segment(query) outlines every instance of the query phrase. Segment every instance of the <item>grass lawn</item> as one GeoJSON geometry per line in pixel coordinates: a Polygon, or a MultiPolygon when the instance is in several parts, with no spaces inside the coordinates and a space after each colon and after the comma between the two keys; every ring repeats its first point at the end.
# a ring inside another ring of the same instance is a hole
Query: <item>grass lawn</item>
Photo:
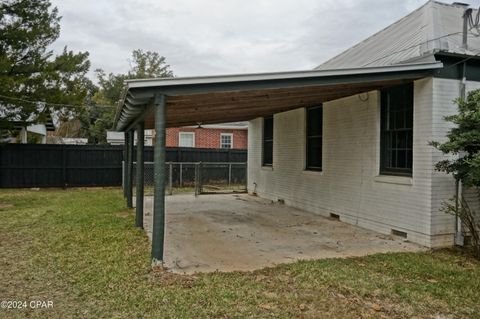
{"type": "Polygon", "coordinates": [[[150,269],[150,244],[142,231],[134,227],[134,212],[125,208],[121,191],[117,189],[69,190],[0,190],[0,300],[53,300],[53,309],[0,310],[0,318],[90,318],[94,317],[117,318],[256,318],[261,317],[292,318],[480,318],[480,262],[456,250],[447,250],[429,253],[410,253],[382,254],[361,258],[303,261],[253,272],[217,273],[182,276],[150,269]]]}

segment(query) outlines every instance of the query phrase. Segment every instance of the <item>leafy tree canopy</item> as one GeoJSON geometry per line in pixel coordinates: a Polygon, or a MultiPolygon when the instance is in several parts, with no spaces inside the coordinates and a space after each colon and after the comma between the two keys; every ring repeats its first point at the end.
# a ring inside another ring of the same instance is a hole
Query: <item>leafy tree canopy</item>
{"type": "Polygon", "coordinates": [[[99,69],[95,70],[95,72],[99,82],[99,86],[105,99],[108,100],[110,105],[117,105],[124,85],[124,81],[128,79],[156,78],[167,77],[173,77],[173,73],[170,68],[170,65],[166,64],[166,59],[164,56],[160,56],[159,53],[150,51],[145,51],[138,49],[132,52],[131,60],[129,60],[130,68],[126,74],[116,74],[112,73],[106,74],[105,70],[99,69]]]}
{"type": "Polygon", "coordinates": [[[62,54],[56,55],[48,47],[59,37],[60,27],[60,19],[57,8],[52,8],[50,0],[2,0],[0,4],[0,124],[5,124],[12,120],[16,120],[24,122],[35,120],[45,112],[46,107],[66,116],[77,111],[64,105],[82,105],[87,92],[86,83],[86,74],[90,66],[88,59],[88,52],[75,53],[64,48],[62,54]],[[40,101],[48,103],[33,103],[28,101],[40,101]]]}
{"type": "Polygon", "coordinates": [[[166,62],[166,58],[160,55],[156,52],[149,51],[145,51],[139,49],[132,51],[131,68],[127,75],[129,79],[150,78],[168,77],[172,77],[174,73],[170,70],[170,66],[166,62]]]}

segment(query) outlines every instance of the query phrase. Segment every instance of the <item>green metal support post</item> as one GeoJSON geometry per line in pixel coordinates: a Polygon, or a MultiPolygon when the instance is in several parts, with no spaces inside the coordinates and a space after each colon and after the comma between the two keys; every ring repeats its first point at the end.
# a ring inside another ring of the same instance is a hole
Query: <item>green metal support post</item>
{"type": "Polygon", "coordinates": [[[165,170],[165,162],[166,154],[165,150],[166,138],[166,103],[164,95],[156,94],[154,102],[155,122],[155,131],[156,133],[154,149],[154,196],[152,242],[152,265],[162,265],[164,257],[165,214],[165,170]]]}
{"type": "Polygon", "coordinates": [[[144,122],[140,122],[137,126],[137,139],[136,174],[136,216],[135,223],[136,227],[143,228],[143,213],[144,189],[144,122]]]}
{"type": "Polygon", "coordinates": [[[122,180],[123,194],[125,199],[127,196],[127,189],[126,185],[127,179],[127,168],[128,146],[127,148],[128,133],[126,132],[124,132],[124,136],[123,155],[122,176],[122,180]]]}
{"type": "Polygon", "coordinates": [[[132,209],[133,205],[133,180],[132,182],[133,176],[133,165],[134,139],[134,135],[133,131],[129,131],[128,133],[127,146],[127,180],[126,185],[127,191],[126,189],[127,195],[127,207],[132,209]]]}

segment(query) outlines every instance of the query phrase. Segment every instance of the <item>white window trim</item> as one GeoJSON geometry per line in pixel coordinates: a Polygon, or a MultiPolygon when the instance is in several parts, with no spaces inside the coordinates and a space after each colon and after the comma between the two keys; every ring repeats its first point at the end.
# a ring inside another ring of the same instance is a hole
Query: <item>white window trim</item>
{"type": "Polygon", "coordinates": [[[225,136],[229,136],[231,141],[231,144],[230,149],[233,149],[234,145],[233,133],[221,133],[220,136],[220,148],[222,148],[222,137],[225,136]]]}
{"type": "Polygon", "coordinates": [[[178,139],[179,139],[178,144],[179,147],[189,147],[191,146],[182,146],[180,145],[181,141],[181,136],[184,135],[188,135],[192,136],[193,145],[191,147],[195,147],[195,133],[193,132],[179,132],[178,139]]]}
{"type": "Polygon", "coordinates": [[[413,185],[413,178],[408,176],[404,176],[386,175],[378,175],[373,178],[375,182],[391,184],[404,185],[413,185]]]}

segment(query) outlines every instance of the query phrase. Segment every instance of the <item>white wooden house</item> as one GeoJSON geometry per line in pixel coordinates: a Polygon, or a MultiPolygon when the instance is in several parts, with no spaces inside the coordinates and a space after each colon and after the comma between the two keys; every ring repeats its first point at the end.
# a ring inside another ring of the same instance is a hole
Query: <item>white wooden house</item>
{"type": "Polygon", "coordinates": [[[388,27],[319,66],[317,70],[375,67],[440,60],[444,66],[432,75],[409,83],[326,102],[318,109],[301,108],[273,115],[273,119],[257,118],[249,123],[249,191],[274,200],[281,199],[287,204],[328,216],[338,216],[343,221],[388,234],[400,234],[413,241],[429,247],[447,246],[453,244],[455,219],[440,210],[443,201],[453,197],[455,184],[452,178],[434,170],[434,164],[443,158],[442,154],[429,145],[429,141],[443,141],[450,126],[443,118],[457,111],[453,100],[460,97],[464,67],[466,72],[466,92],[480,87],[480,60],[476,57],[480,51],[480,39],[469,34],[466,49],[462,41],[463,16],[466,6],[429,1],[425,5],[388,27]],[[266,141],[273,134],[273,149],[266,141]]]}

